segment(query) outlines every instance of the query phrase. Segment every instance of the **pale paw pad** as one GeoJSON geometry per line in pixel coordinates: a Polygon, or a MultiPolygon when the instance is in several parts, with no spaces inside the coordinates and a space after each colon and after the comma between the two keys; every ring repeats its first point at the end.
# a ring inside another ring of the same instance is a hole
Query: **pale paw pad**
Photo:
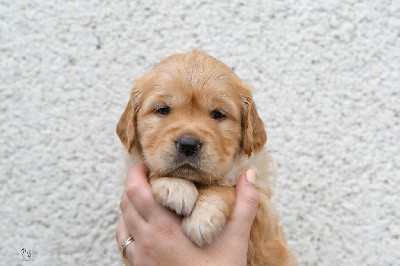
{"type": "Polygon", "coordinates": [[[199,194],[197,189],[193,183],[189,181],[183,179],[173,178],[158,178],[152,185],[152,189],[158,201],[163,205],[175,211],[177,214],[186,216],[191,213],[196,202],[197,198],[199,194]]]}
{"type": "Polygon", "coordinates": [[[195,207],[190,216],[185,217],[182,222],[182,228],[185,233],[193,242],[199,246],[203,246],[205,244],[209,244],[213,240],[216,235],[221,232],[225,225],[226,221],[226,217],[217,206],[208,205],[210,206],[199,205],[195,207]]]}

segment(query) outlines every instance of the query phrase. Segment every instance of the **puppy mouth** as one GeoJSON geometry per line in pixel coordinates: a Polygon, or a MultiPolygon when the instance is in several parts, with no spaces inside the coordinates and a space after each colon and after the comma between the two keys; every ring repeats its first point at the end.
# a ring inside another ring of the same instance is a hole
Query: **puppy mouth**
{"type": "Polygon", "coordinates": [[[183,171],[200,172],[198,173],[202,172],[198,164],[188,161],[184,161],[186,162],[181,162],[177,164],[174,170],[175,171],[183,171]]]}
{"type": "Polygon", "coordinates": [[[184,170],[197,171],[199,170],[198,167],[190,163],[185,163],[178,165],[176,168],[176,170],[184,170]]]}
{"type": "Polygon", "coordinates": [[[174,175],[175,176],[184,177],[186,178],[192,176],[198,176],[204,174],[202,170],[201,170],[199,166],[191,162],[181,162],[176,166],[172,172],[174,175]]]}

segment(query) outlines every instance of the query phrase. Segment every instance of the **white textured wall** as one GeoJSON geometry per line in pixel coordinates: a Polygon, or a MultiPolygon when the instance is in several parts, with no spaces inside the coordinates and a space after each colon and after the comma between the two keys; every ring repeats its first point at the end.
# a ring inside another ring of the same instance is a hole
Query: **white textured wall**
{"type": "Polygon", "coordinates": [[[400,214],[399,210],[400,180],[400,57],[400,1],[392,1],[153,1],[28,1],[0,0],[0,265],[14,265],[19,262],[14,253],[24,247],[38,252],[36,265],[120,265],[114,235],[121,189],[115,181],[122,177],[123,161],[120,151],[122,147],[114,132],[115,125],[127,101],[132,81],[161,59],[173,53],[198,48],[220,59],[236,69],[238,75],[255,87],[255,98],[268,131],[268,146],[275,159],[279,174],[276,183],[274,196],[289,242],[301,265],[398,265],[400,258],[400,214]]]}

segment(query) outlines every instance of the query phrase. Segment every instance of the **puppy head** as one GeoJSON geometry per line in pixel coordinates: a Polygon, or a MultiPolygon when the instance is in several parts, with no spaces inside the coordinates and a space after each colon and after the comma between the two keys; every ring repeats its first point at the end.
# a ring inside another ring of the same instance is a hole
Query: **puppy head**
{"type": "Polygon", "coordinates": [[[141,154],[152,175],[161,176],[172,176],[185,178],[200,182],[219,182],[232,165],[236,157],[245,154],[250,155],[262,149],[266,142],[266,133],[253,101],[250,88],[240,80],[230,68],[215,58],[197,51],[192,51],[187,53],[173,55],[158,64],[150,71],[135,82],[128,104],[117,126],[117,133],[125,147],[130,151],[134,148],[141,154]]]}

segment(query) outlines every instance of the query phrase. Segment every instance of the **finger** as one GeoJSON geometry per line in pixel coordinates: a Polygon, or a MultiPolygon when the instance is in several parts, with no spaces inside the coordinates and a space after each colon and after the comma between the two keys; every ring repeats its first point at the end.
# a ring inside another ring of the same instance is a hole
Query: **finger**
{"type": "Polygon", "coordinates": [[[255,171],[252,169],[248,169],[246,173],[241,175],[238,180],[236,187],[237,193],[235,205],[231,217],[231,221],[227,225],[227,230],[234,232],[236,236],[243,237],[249,237],[251,227],[258,209],[258,192],[254,184],[255,182],[255,171]]]}
{"type": "Polygon", "coordinates": [[[128,261],[130,263],[124,265],[130,265],[134,266],[135,265],[134,261],[136,250],[136,245],[135,241],[133,241],[126,247],[125,252],[125,256],[126,258],[123,257],[124,261],[128,261]]]}
{"type": "MultiPolygon", "coordinates": [[[[116,239],[118,248],[122,256],[123,245],[124,241],[130,237],[131,236],[126,227],[123,218],[121,217],[118,222],[116,234],[116,239]]],[[[127,257],[122,259],[127,260],[132,264],[134,255],[135,243],[133,240],[132,242],[127,245],[125,249],[125,255],[127,257]]]]}
{"type": "Polygon", "coordinates": [[[131,236],[126,227],[122,216],[121,216],[118,222],[116,232],[116,240],[118,247],[119,250],[121,251],[123,247],[122,248],[122,243],[131,236]]]}
{"type": "Polygon", "coordinates": [[[144,165],[140,165],[131,169],[126,179],[126,186],[125,193],[139,215],[147,221],[150,219],[151,215],[159,211],[161,206],[159,205],[154,196],[147,178],[146,173],[147,169],[144,165]]]}
{"type": "Polygon", "coordinates": [[[131,202],[128,198],[126,194],[127,193],[124,193],[121,198],[120,206],[122,217],[124,224],[124,229],[125,227],[127,232],[128,238],[131,234],[133,237],[137,237],[145,226],[146,222],[138,213],[135,209],[131,202]]]}
{"type": "Polygon", "coordinates": [[[125,180],[125,187],[129,186],[130,184],[134,182],[134,180],[136,177],[136,175],[142,175],[146,176],[147,174],[148,169],[147,168],[144,164],[141,164],[137,165],[131,169],[130,170],[125,180]]]}

